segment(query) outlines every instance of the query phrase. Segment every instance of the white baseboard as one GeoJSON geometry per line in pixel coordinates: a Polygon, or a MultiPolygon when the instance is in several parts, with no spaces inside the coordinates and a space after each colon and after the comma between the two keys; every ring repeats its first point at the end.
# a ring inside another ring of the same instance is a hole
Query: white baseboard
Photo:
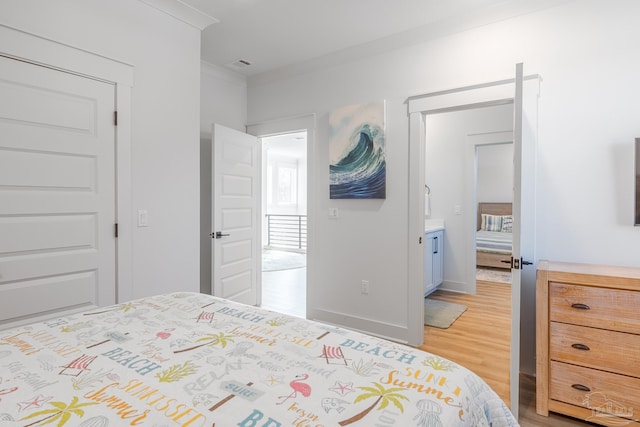
{"type": "Polygon", "coordinates": [[[407,344],[408,330],[406,326],[399,325],[358,317],[343,313],[321,309],[315,309],[308,313],[310,319],[320,322],[326,323],[360,332],[396,342],[407,344]]]}

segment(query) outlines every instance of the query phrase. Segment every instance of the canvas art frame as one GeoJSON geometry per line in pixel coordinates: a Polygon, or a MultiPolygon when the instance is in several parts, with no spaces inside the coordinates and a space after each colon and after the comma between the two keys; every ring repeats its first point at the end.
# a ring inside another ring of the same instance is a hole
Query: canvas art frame
{"type": "Polygon", "coordinates": [[[331,111],[329,115],[329,149],[330,199],[386,199],[386,164],[385,141],[385,101],[349,105],[337,108],[331,111]]]}

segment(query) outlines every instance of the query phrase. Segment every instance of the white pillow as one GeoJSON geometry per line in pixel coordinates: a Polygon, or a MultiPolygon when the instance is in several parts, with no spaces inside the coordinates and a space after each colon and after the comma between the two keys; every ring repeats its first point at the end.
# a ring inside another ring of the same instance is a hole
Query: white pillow
{"type": "Polygon", "coordinates": [[[513,231],[513,216],[511,215],[505,215],[507,216],[503,216],[502,223],[502,227],[500,231],[506,233],[512,233],[513,231]]]}
{"type": "Polygon", "coordinates": [[[488,231],[501,231],[503,222],[503,216],[499,215],[481,214],[481,229],[488,231]]]}

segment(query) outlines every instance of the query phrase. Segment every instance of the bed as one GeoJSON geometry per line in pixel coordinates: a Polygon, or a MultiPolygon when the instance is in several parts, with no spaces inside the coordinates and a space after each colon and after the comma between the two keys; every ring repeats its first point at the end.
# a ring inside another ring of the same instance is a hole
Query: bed
{"type": "Polygon", "coordinates": [[[511,256],[512,250],[512,203],[490,203],[482,202],[478,204],[476,242],[476,249],[477,257],[476,263],[477,267],[485,267],[503,269],[510,269],[511,256]]]}
{"type": "Polygon", "coordinates": [[[139,426],[228,427],[327,426],[518,426],[505,404],[479,377],[460,365],[414,348],[345,329],[289,316],[197,293],[173,293],[156,296],[12,329],[0,331],[0,425],[47,425],[93,427],[139,426]]]}

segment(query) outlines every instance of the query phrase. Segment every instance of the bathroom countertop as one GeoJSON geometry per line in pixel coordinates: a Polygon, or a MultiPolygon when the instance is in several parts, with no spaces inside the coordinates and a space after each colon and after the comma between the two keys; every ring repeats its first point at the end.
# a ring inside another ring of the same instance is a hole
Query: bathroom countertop
{"type": "Polygon", "coordinates": [[[428,219],[426,220],[425,221],[425,225],[424,229],[425,233],[430,232],[444,230],[445,228],[444,224],[444,220],[434,219],[428,219]]]}

